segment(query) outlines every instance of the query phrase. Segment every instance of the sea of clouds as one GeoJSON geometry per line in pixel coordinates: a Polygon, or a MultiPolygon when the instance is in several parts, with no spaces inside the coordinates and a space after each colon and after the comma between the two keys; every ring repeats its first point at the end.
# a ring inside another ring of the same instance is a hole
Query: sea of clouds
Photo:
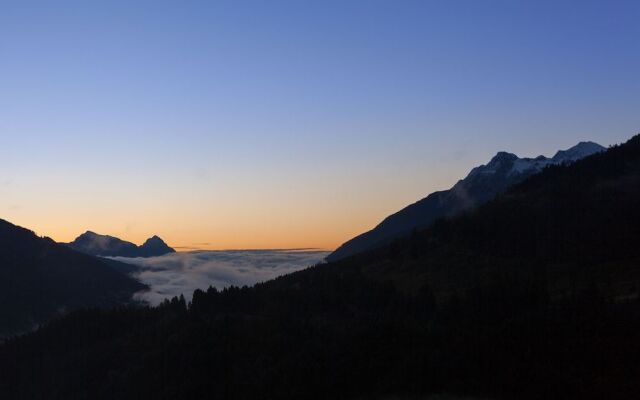
{"type": "Polygon", "coordinates": [[[152,305],[157,305],[164,299],[183,294],[189,301],[195,288],[206,290],[210,285],[220,289],[233,285],[237,286],[250,285],[303,269],[321,262],[329,253],[325,251],[311,250],[233,250],[231,251],[198,251],[173,253],[159,257],[143,258],[109,257],[115,260],[138,266],[139,270],[133,273],[134,277],[151,288],[149,290],[136,294],[136,299],[148,302],[152,305]]]}

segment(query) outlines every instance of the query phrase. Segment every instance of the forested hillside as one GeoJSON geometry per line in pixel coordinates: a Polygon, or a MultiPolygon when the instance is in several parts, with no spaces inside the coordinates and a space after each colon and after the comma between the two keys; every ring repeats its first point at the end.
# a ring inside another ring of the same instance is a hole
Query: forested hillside
{"type": "Polygon", "coordinates": [[[28,230],[0,219],[0,338],[12,334],[31,330],[51,317],[83,307],[111,307],[131,302],[132,294],[147,287],[114,268],[118,263],[105,264],[100,259],[77,252],[48,238],[41,238],[28,230]]]}
{"type": "Polygon", "coordinates": [[[454,219],[445,220],[383,248],[334,263],[320,265],[250,288],[196,291],[190,304],[178,297],[156,308],[127,307],[110,311],[88,310],[64,317],[29,335],[11,341],[0,348],[0,395],[8,398],[165,399],[188,398],[258,399],[343,398],[358,399],[450,393],[490,398],[626,399],[635,397],[640,389],[640,300],[640,135],[626,143],[567,166],[552,167],[518,185],[481,208],[454,219]]]}

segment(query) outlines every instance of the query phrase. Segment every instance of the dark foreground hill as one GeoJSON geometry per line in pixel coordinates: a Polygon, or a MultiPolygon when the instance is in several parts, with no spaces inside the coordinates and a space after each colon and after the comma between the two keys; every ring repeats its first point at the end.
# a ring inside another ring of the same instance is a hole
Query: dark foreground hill
{"type": "Polygon", "coordinates": [[[471,213],[441,222],[383,248],[335,263],[321,265],[250,288],[196,291],[190,304],[176,298],[156,308],[126,308],[109,311],[82,311],[60,319],[34,333],[0,346],[0,398],[94,399],[183,399],[420,398],[433,393],[452,393],[483,398],[526,399],[634,399],[640,389],[640,299],[640,136],[625,144],[575,163],[545,170],[471,213]]]}
{"type": "Polygon", "coordinates": [[[454,216],[485,203],[512,186],[541,171],[548,166],[571,163],[588,156],[605,150],[605,148],[593,142],[582,142],[567,150],[559,151],[551,158],[541,156],[534,158],[518,158],[515,154],[500,152],[487,164],[474,168],[466,177],[455,184],[451,189],[434,193],[386,218],[373,229],[346,242],[327,257],[327,261],[334,261],[389,244],[393,240],[409,235],[414,229],[425,229],[438,219],[454,216]]]}
{"type": "Polygon", "coordinates": [[[31,330],[52,317],[82,307],[109,307],[129,302],[133,293],[146,287],[98,259],[75,251],[57,243],[48,238],[41,238],[28,230],[0,220],[0,337],[19,332],[31,330]]]}
{"type": "Polygon", "coordinates": [[[154,236],[146,240],[143,245],[138,246],[133,243],[108,235],[102,235],[89,231],[87,231],[67,245],[77,251],[94,256],[113,257],[150,257],[159,256],[175,252],[175,250],[167,245],[160,237],[154,236]]]}

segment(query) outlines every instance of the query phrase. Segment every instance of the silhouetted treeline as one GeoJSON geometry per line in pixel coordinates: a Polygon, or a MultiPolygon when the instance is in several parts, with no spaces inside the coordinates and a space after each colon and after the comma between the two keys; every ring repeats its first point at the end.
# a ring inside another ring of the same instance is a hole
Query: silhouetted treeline
{"type": "Polygon", "coordinates": [[[108,264],[97,258],[78,253],[47,238],[40,238],[31,231],[14,225],[4,220],[0,220],[0,339],[13,333],[33,330],[37,325],[55,316],[82,307],[110,307],[129,302],[134,293],[147,287],[132,278],[117,271],[123,264],[113,261],[108,264]]]}
{"type": "Polygon", "coordinates": [[[48,324],[37,332],[14,340],[0,347],[0,394],[3,398],[30,399],[205,399],[387,398],[391,396],[418,396],[442,392],[493,398],[622,399],[634,398],[640,389],[640,284],[640,136],[627,143],[571,165],[550,168],[469,214],[439,223],[381,249],[333,263],[320,265],[252,287],[196,290],[190,303],[182,297],[168,300],[158,307],[135,307],[77,312],[48,324]]]}

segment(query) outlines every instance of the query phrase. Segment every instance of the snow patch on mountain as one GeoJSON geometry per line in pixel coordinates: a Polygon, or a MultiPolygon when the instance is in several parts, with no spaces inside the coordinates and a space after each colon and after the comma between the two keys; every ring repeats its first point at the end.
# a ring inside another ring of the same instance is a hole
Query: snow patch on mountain
{"type": "Polygon", "coordinates": [[[469,178],[479,174],[495,174],[501,172],[506,172],[506,176],[511,176],[521,174],[529,175],[539,172],[547,166],[573,162],[591,155],[605,150],[605,147],[593,142],[582,142],[566,150],[558,151],[551,159],[542,155],[535,158],[520,158],[514,154],[505,152],[500,152],[496,154],[488,164],[474,168],[469,175],[469,178]]]}

